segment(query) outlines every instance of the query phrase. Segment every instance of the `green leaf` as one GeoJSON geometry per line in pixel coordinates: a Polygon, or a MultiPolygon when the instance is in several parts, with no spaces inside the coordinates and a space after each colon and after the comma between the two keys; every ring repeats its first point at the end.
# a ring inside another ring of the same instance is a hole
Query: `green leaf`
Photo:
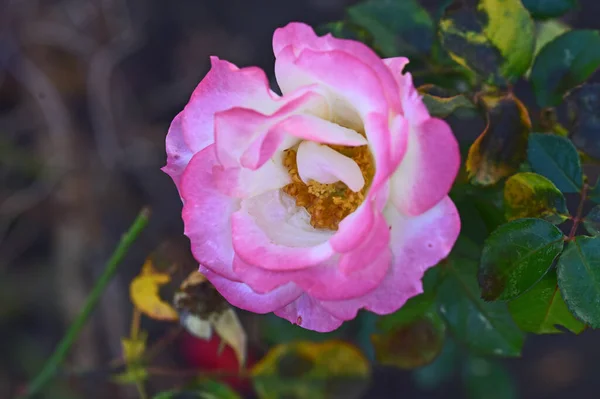
{"type": "Polygon", "coordinates": [[[233,390],[224,384],[216,381],[209,380],[205,380],[198,383],[192,384],[183,391],[172,391],[162,392],[154,396],[153,399],[174,399],[182,398],[213,399],[241,399],[241,397],[233,390]]]}
{"type": "Polygon", "coordinates": [[[535,60],[531,73],[531,79],[538,103],[542,107],[558,106],[567,92],[587,80],[600,65],[600,35],[597,31],[589,30],[572,30],[561,35],[543,47],[535,60]]]}
{"type": "Polygon", "coordinates": [[[584,218],[583,222],[586,229],[590,234],[595,235],[600,235],[600,205],[596,205],[584,218]]]}
{"type": "Polygon", "coordinates": [[[557,283],[557,274],[555,268],[545,275],[543,279],[532,287],[529,291],[508,304],[511,313],[516,323],[522,330],[538,334],[550,334],[563,332],[555,326],[560,325],[577,334],[583,331],[585,325],[574,317],[568,309],[563,299],[557,283]]]}
{"type": "Polygon", "coordinates": [[[441,97],[429,94],[423,94],[423,101],[431,115],[440,118],[446,118],[460,108],[475,109],[475,105],[463,95],[458,95],[451,97],[441,97]]]}
{"type": "Polygon", "coordinates": [[[375,349],[376,359],[380,364],[397,367],[403,369],[411,369],[423,366],[432,362],[439,354],[443,347],[445,336],[445,326],[442,320],[436,312],[429,312],[424,316],[419,318],[409,323],[397,327],[380,334],[374,334],[371,338],[375,349]]]}
{"type": "Polygon", "coordinates": [[[470,357],[466,363],[463,371],[463,375],[469,399],[517,399],[517,394],[515,384],[511,375],[504,366],[497,362],[492,362],[486,359],[480,358],[470,357]]]}
{"type": "Polygon", "coordinates": [[[319,35],[324,35],[330,33],[334,36],[338,38],[356,40],[364,42],[366,39],[366,34],[362,31],[353,26],[346,21],[334,21],[322,25],[317,28],[316,31],[319,35]]]}
{"type": "Polygon", "coordinates": [[[524,342],[524,335],[512,319],[505,303],[499,302],[491,303],[483,301],[480,297],[479,289],[476,279],[477,263],[464,259],[450,259],[444,263],[446,278],[438,289],[437,301],[439,312],[446,322],[448,329],[456,339],[472,350],[483,355],[512,356],[519,356],[524,342]]]}
{"type": "Polygon", "coordinates": [[[515,173],[526,157],[527,139],[532,126],[527,110],[520,100],[510,94],[502,97],[492,96],[483,96],[482,98],[487,110],[487,125],[485,130],[470,147],[466,163],[466,169],[473,184],[485,186],[495,184],[501,179],[515,173]]]}
{"type": "Polygon", "coordinates": [[[572,10],[577,6],[577,0],[522,0],[523,4],[528,10],[534,18],[540,19],[557,18],[572,10]]]}
{"type": "Polygon", "coordinates": [[[534,46],[534,24],[529,14],[522,4],[520,0],[480,0],[476,8],[465,8],[448,10],[440,22],[440,36],[444,47],[455,61],[462,65],[475,71],[487,81],[493,84],[504,85],[503,78],[510,82],[515,80],[525,73],[531,63],[534,46]]]}
{"type": "Polygon", "coordinates": [[[563,297],[569,308],[577,318],[594,328],[600,328],[600,236],[591,237],[579,236],[569,243],[566,249],[561,256],[558,263],[558,283],[563,297]]]}
{"type": "Polygon", "coordinates": [[[405,326],[421,318],[432,308],[435,298],[433,294],[421,294],[411,298],[397,311],[393,313],[379,317],[377,324],[378,329],[383,332],[389,332],[401,327],[405,326]]]}
{"type": "Polygon", "coordinates": [[[570,137],[575,145],[583,152],[595,158],[600,158],[600,84],[596,83],[594,84],[586,84],[572,91],[567,99],[569,110],[571,123],[570,132],[570,137]]]}
{"type": "Polygon", "coordinates": [[[555,135],[536,133],[532,133],[529,138],[528,149],[528,160],[534,172],[544,176],[554,183],[559,190],[564,193],[579,193],[583,184],[583,177],[580,158],[573,144],[566,138],[555,135]]]}
{"type": "Polygon", "coordinates": [[[427,12],[420,6],[416,0],[369,0],[347,8],[350,21],[363,28],[372,35],[375,45],[385,57],[390,57],[401,55],[414,55],[425,54],[429,52],[433,43],[434,35],[433,21],[427,12]]]}
{"type": "Polygon", "coordinates": [[[519,219],[508,223],[501,226],[490,235],[486,241],[482,254],[478,277],[482,292],[482,297],[486,300],[511,300],[524,293],[545,275],[563,248],[563,233],[555,226],[545,220],[529,218],[531,219],[519,219]]]}
{"type": "Polygon", "coordinates": [[[511,176],[506,182],[504,188],[504,201],[506,216],[507,220],[511,221],[515,219],[537,217],[542,218],[554,224],[559,224],[565,221],[569,216],[564,196],[562,194],[551,181],[544,177],[535,173],[525,172],[511,176]]]}
{"type": "Polygon", "coordinates": [[[322,343],[298,342],[275,346],[252,370],[253,384],[260,399],[276,399],[289,397],[299,399],[360,398],[368,386],[368,381],[370,372],[368,362],[358,349],[347,343],[340,341],[327,341],[322,343]]]}
{"type": "Polygon", "coordinates": [[[559,20],[549,20],[545,21],[541,21],[536,23],[536,40],[534,54],[534,59],[542,48],[557,37],[571,29],[570,27],[559,20]]]}

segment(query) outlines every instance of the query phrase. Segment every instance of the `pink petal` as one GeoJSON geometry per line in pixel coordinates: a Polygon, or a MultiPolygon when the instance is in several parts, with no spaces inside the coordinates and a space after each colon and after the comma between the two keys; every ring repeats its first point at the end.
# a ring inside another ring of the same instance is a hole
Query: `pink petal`
{"type": "Polygon", "coordinates": [[[187,146],[184,140],[181,123],[182,117],[182,113],[179,113],[173,120],[170,126],[166,139],[167,165],[161,169],[172,178],[179,192],[180,192],[180,183],[181,177],[193,154],[187,146]]]}
{"type": "Polygon", "coordinates": [[[389,69],[397,83],[399,87],[399,91],[404,115],[410,120],[411,124],[416,125],[421,123],[430,118],[429,112],[422,101],[421,96],[416,89],[413,82],[412,75],[409,73],[402,73],[405,66],[410,61],[403,57],[383,59],[385,64],[389,69]]]}
{"type": "Polygon", "coordinates": [[[276,315],[302,327],[306,329],[313,330],[319,332],[329,332],[339,328],[344,321],[335,317],[320,306],[318,302],[305,294],[288,305],[275,311],[276,315]]]}
{"type": "Polygon", "coordinates": [[[355,131],[326,120],[314,115],[306,114],[300,115],[296,114],[288,117],[257,136],[248,147],[241,158],[241,165],[254,170],[272,157],[275,151],[292,147],[302,140],[307,140],[319,143],[353,146],[367,145],[367,140],[355,131]]]}
{"type": "Polygon", "coordinates": [[[445,197],[449,191],[458,172],[460,161],[460,155],[457,141],[447,123],[439,119],[431,118],[419,125],[411,126],[406,153],[399,167],[394,174],[391,181],[391,199],[400,212],[410,215],[417,215],[428,210],[445,197]]]}
{"type": "MultiPolygon", "coordinates": [[[[281,54],[286,47],[292,47],[294,54],[300,54],[307,49],[320,52],[341,51],[346,53],[356,58],[373,70],[376,74],[384,91],[387,101],[394,112],[401,112],[401,107],[398,96],[398,91],[393,77],[389,70],[378,55],[372,49],[360,42],[352,40],[338,39],[329,34],[322,37],[318,37],[310,26],[302,23],[292,22],[282,28],[277,29],[273,36],[273,50],[278,62],[281,54]]],[[[332,65],[331,67],[339,71],[341,65],[332,65]]]]}
{"type": "Polygon", "coordinates": [[[378,314],[388,314],[396,311],[410,298],[422,292],[422,276],[427,269],[435,265],[449,254],[458,236],[460,229],[460,219],[456,208],[453,203],[448,197],[444,197],[438,204],[421,215],[414,217],[404,216],[397,212],[394,207],[386,207],[386,217],[391,226],[391,247],[394,258],[393,263],[382,283],[373,291],[365,296],[344,301],[320,301],[321,306],[338,318],[345,320],[353,319],[359,309],[364,308],[378,314]]]}
{"type": "Polygon", "coordinates": [[[307,184],[312,180],[325,184],[330,184],[340,181],[344,183],[354,192],[358,192],[365,186],[365,181],[360,168],[354,160],[340,153],[329,147],[310,141],[304,141],[299,145],[296,158],[299,176],[303,182],[307,184]]]}
{"type": "MultiPolygon", "coordinates": [[[[305,246],[294,242],[299,239],[293,236],[288,240],[278,232],[278,227],[286,223],[287,212],[265,206],[266,202],[254,201],[255,206],[250,209],[247,205],[249,200],[244,200],[242,209],[232,215],[233,246],[237,255],[246,262],[271,270],[295,270],[315,266],[327,260],[333,256],[334,252],[324,236],[320,243],[311,243],[305,246]]],[[[295,230],[300,233],[305,227],[300,226],[295,230]]],[[[311,236],[317,237],[314,231],[311,236]]]]}
{"type": "Polygon", "coordinates": [[[291,182],[291,178],[287,170],[283,165],[283,155],[281,152],[273,155],[270,161],[265,163],[256,170],[241,167],[219,168],[215,168],[214,173],[216,181],[216,187],[224,194],[232,197],[244,199],[253,197],[273,190],[280,189],[291,182]]]}
{"type": "Polygon", "coordinates": [[[278,108],[277,95],[271,92],[268,81],[265,74],[260,68],[252,67],[240,69],[232,63],[211,56],[211,69],[194,91],[183,112],[182,124],[185,141],[192,152],[197,152],[214,142],[214,114],[235,107],[241,107],[253,109],[259,112],[270,113],[278,108]]]}
{"type": "Polygon", "coordinates": [[[232,214],[240,208],[239,200],[224,195],[216,189],[215,176],[212,169],[217,165],[213,144],[194,155],[181,179],[181,194],[184,200],[184,205],[182,213],[185,229],[185,233],[190,239],[192,252],[197,261],[217,273],[231,280],[237,279],[232,267],[234,252],[232,242],[230,218],[232,214]]]}
{"type": "MultiPolygon", "coordinates": [[[[275,69],[277,80],[283,93],[289,93],[305,85],[318,83],[331,91],[331,96],[341,97],[347,104],[351,104],[362,118],[372,112],[383,112],[387,113],[390,107],[380,80],[372,68],[357,58],[343,51],[335,50],[325,52],[315,51],[307,48],[301,51],[299,55],[294,54],[293,48],[289,45],[279,53],[276,60],[275,69]]],[[[383,65],[380,59],[379,63],[383,65]]]]}
{"type": "Polygon", "coordinates": [[[255,292],[243,283],[229,280],[207,268],[200,266],[199,271],[206,276],[224,298],[231,304],[239,308],[256,313],[262,314],[272,312],[287,306],[298,298],[302,294],[301,290],[292,283],[287,284],[265,294],[259,294],[255,292]]]}
{"type": "Polygon", "coordinates": [[[376,288],[385,276],[391,263],[391,252],[389,248],[389,228],[383,216],[379,215],[376,219],[375,227],[367,238],[358,247],[347,253],[335,256],[321,264],[307,269],[287,271],[266,270],[258,265],[249,264],[238,257],[235,258],[233,268],[238,277],[258,292],[268,292],[277,287],[292,281],[302,288],[311,297],[327,300],[335,300],[346,299],[364,295],[376,288]]]}
{"type": "Polygon", "coordinates": [[[303,88],[280,99],[273,105],[277,107],[271,114],[266,114],[250,109],[235,107],[215,114],[215,141],[218,159],[223,166],[229,168],[241,165],[255,170],[272,157],[278,145],[262,145],[270,130],[276,128],[279,122],[294,114],[310,111],[317,113],[323,113],[327,111],[327,107],[321,94],[308,88],[303,88]],[[247,154],[250,145],[257,153],[255,154],[247,154]]]}

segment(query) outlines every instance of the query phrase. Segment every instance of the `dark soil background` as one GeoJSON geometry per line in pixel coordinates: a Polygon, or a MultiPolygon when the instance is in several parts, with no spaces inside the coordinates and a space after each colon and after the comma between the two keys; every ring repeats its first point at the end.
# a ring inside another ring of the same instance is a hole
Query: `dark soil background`
{"type": "MultiPolygon", "coordinates": [[[[191,270],[195,267],[180,218],[181,203],[171,180],[158,169],[165,164],[164,139],[169,124],[208,69],[210,55],[217,55],[240,66],[257,65],[273,75],[272,30],[291,21],[302,21],[314,26],[341,18],[350,0],[0,0],[0,399],[11,398],[40,367],[76,314],[119,238],[141,207],[148,204],[154,211],[149,228],[133,248],[69,358],[68,370],[78,370],[78,375],[63,375],[42,398],[136,398],[135,390],[110,383],[102,369],[121,354],[120,337],[128,335],[131,312],[127,286],[148,254],[155,250],[191,270]]],[[[529,399],[597,398],[600,390],[600,333],[589,331],[577,337],[570,335],[529,337],[522,358],[505,362],[517,382],[519,397],[529,399]]],[[[366,398],[465,398],[459,379],[431,392],[419,391],[408,373],[378,368],[366,398]]],[[[580,0],[581,9],[565,19],[576,28],[600,29],[600,1],[580,0]]],[[[182,362],[175,348],[163,355],[166,363],[182,362]]],[[[155,389],[173,387],[174,381],[167,379],[153,382],[155,389]]],[[[161,335],[166,327],[150,325],[151,334],[161,335]]],[[[245,315],[251,326],[257,322],[251,315],[245,315]]],[[[422,0],[425,5],[434,6],[438,1],[422,0]]],[[[533,100],[525,87],[524,101],[533,100]]]]}

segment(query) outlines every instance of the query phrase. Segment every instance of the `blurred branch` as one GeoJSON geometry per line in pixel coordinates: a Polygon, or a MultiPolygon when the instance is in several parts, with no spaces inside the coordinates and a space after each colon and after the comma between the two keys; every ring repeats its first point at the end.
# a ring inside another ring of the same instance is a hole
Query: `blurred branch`
{"type": "Polygon", "coordinates": [[[148,208],[144,208],[139,214],[130,228],[123,237],[107,263],[105,270],[96,283],[88,297],[79,316],[76,318],[52,355],[48,360],[40,372],[28,386],[25,393],[19,397],[23,399],[32,397],[41,391],[42,388],[51,380],[66,357],[71,347],[78,337],[107,286],[116,272],[119,265],[123,260],[128,251],[131,246],[147,225],[149,220],[150,212],[148,208]]]}

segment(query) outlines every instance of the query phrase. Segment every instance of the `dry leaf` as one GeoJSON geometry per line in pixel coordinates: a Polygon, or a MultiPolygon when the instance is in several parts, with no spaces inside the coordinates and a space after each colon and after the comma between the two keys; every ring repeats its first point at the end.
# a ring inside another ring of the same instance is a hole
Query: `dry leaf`
{"type": "Polygon", "coordinates": [[[222,342],[232,347],[236,353],[240,367],[244,365],[246,360],[246,349],[247,343],[246,334],[234,310],[200,272],[192,272],[180,286],[180,291],[175,294],[174,301],[175,307],[180,311],[180,323],[194,336],[208,340],[212,335],[213,328],[222,340],[222,342]]]}

